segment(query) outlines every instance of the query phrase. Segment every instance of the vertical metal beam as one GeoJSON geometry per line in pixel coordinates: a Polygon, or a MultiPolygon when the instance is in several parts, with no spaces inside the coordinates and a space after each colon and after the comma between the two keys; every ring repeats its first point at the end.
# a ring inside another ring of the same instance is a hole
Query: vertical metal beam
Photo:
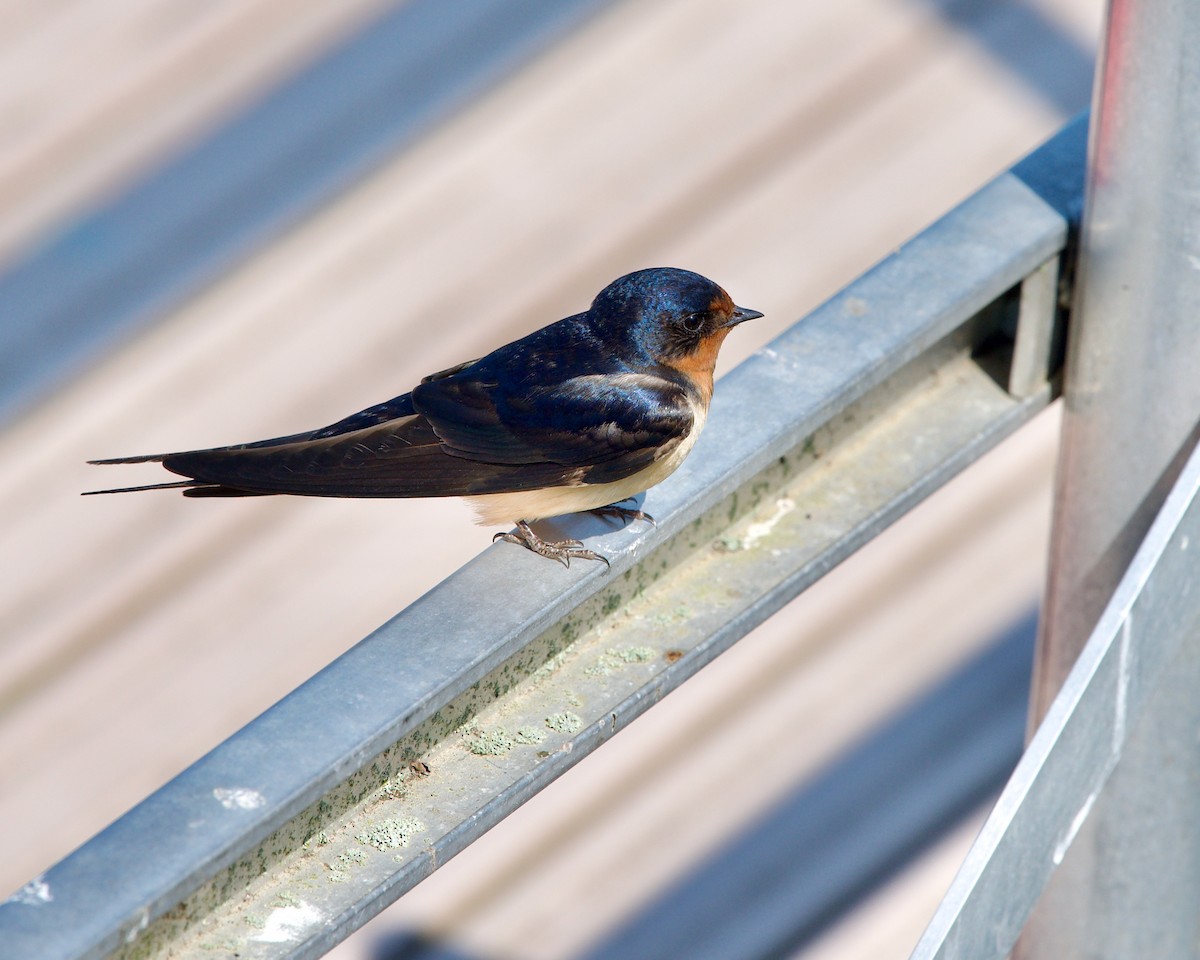
{"type": "Polygon", "coordinates": [[[1112,0],[1091,131],[1087,201],[1064,388],[1065,413],[1044,635],[1049,642],[1040,661],[1042,688],[1035,713],[1040,716],[1065,677],[1194,443],[1200,404],[1200,379],[1194,373],[1200,353],[1200,97],[1200,6],[1189,0],[1158,0],[1152,3],[1112,0]]]}
{"type": "MultiPolygon", "coordinates": [[[[1035,669],[1031,719],[1035,725],[1046,711],[1197,440],[1200,399],[1200,131],[1200,5],[1191,0],[1110,0],[1092,120],[1086,209],[1064,388],[1065,412],[1045,613],[1035,669]]],[[[1176,856],[1180,849],[1195,850],[1200,831],[1195,790],[1200,764],[1191,736],[1200,725],[1200,697],[1177,683],[1174,695],[1156,701],[1103,797],[1096,806],[1031,920],[1017,954],[1023,958],[1194,957],[1200,884],[1200,858],[1176,856]]]]}

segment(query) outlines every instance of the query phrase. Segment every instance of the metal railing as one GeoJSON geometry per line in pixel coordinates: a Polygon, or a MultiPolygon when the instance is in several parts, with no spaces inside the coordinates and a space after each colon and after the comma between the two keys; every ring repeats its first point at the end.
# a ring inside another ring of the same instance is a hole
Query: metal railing
{"type": "Polygon", "coordinates": [[[0,941],[12,955],[50,957],[212,955],[213,948],[259,957],[314,957],[341,940],[1049,403],[1061,320],[1059,276],[1081,193],[1085,120],[1080,119],[1016,168],[993,181],[721,380],[704,435],[684,468],[645,497],[658,526],[618,529],[587,516],[553,523],[551,533],[586,538],[612,561],[563,569],[503,544],[490,548],[0,907],[0,941]]]}

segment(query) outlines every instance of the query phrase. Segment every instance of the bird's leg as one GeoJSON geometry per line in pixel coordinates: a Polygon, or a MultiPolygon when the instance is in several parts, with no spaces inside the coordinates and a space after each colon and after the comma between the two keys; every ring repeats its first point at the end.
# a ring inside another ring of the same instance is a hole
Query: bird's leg
{"type": "Polygon", "coordinates": [[[609,561],[603,555],[582,547],[582,541],[571,539],[557,541],[546,541],[536,535],[525,520],[517,520],[517,532],[497,533],[492,541],[503,540],[521,545],[541,556],[560,561],[568,568],[571,558],[603,561],[609,567],[609,561]]]}
{"type": "Polygon", "coordinates": [[[657,525],[655,519],[650,515],[638,509],[621,506],[621,504],[629,501],[619,501],[619,502],[596,508],[588,512],[605,517],[615,517],[624,521],[641,520],[646,522],[653,526],[657,525]]]}

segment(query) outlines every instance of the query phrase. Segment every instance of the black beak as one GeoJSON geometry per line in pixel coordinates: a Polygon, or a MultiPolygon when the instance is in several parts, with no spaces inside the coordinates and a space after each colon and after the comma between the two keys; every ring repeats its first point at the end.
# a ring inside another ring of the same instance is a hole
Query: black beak
{"type": "Polygon", "coordinates": [[[727,327],[732,327],[745,321],[763,317],[765,315],[757,310],[736,306],[729,320],[724,326],[727,327]]]}

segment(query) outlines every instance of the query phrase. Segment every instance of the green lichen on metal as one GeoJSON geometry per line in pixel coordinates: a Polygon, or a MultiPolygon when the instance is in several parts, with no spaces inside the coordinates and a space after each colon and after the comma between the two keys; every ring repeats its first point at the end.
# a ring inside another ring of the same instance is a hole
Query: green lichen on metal
{"type": "Polygon", "coordinates": [[[518,744],[529,745],[539,743],[545,740],[547,735],[544,731],[529,724],[518,729],[514,738],[518,744]]]}
{"type": "Polygon", "coordinates": [[[480,756],[499,756],[505,754],[516,745],[516,740],[504,730],[500,728],[489,730],[474,728],[463,732],[463,744],[470,753],[480,756]]]}
{"type": "Polygon", "coordinates": [[[218,953],[236,957],[243,946],[240,940],[233,938],[223,938],[218,940],[202,942],[198,945],[200,950],[208,952],[218,953]]]}
{"type": "MultiPolygon", "coordinates": [[[[391,801],[404,799],[407,794],[407,787],[403,779],[389,779],[372,794],[368,799],[372,801],[391,801]]],[[[397,776],[403,777],[407,776],[403,772],[397,776]]]]}
{"type": "Polygon", "coordinates": [[[650,616],[649,620],[657,627],[668,627],[686,623],[689,616],[688,607],[678,604],[671,609],[656,612],[650,616]]]}
{"type": "Polygon", "coordinates": [[[576,713],[564,711],[548,715],[544,721],[547,727],[556,732],[566,734],[573,734],[582,728],[584,722],[576,713]]]}
{"type": "Polygon", "coordinates": [[[536,688],[556,673],[566,658],[567,651],[558,651],[529,676],[528,683],[528,688],[536,688]]]}
{"type": "Polygon", "coordinates": [[[776,484],[763,480],[758,480],[751,485],[749,490],[750,510],[752,511],[758,509],[762,504],[764,500],[775,488],[776,484]]]}
{"type": "Polygon", "coordinates": [[[601,654],[594,663],[585,669],[585,673],[589,676],[608,676],[631,664],[649,662],[656,659],[656,650],[644,645],[610,649],[601,654]]]}
{"type": "Polygon", "coordinates": [[[655,658],[655,652],[652,648],[644,646],[632,646],[608,651],[623,662],[628,663],[640,663],[647,662],[655,658]]]}
{"type": "Polygon", "coordinates": [[[424,824],[415,818],[406,817],[402,818],[387,818],[356,835],[354,839],[363,844],[381,851],[385,851],[407,846],[414,835],[425,830],[424,824]]]}
{"type": "Polygon", "coordinates": [[[120,950],[116,955],[129,960],[147,960],[154,956],[160,955],[165,948],[158,946],[156,942],[157,938],[152,935],[147,936],[147,930],[136,934],[137,939],[120,950]]]}
{"type": "Polygon", "coordinates": [[[559,625],[559,631],[563,644],[568,646],[574,643],[578,638],[582,632],[579,622],[575,617],[568,617],[559,625]]]}

